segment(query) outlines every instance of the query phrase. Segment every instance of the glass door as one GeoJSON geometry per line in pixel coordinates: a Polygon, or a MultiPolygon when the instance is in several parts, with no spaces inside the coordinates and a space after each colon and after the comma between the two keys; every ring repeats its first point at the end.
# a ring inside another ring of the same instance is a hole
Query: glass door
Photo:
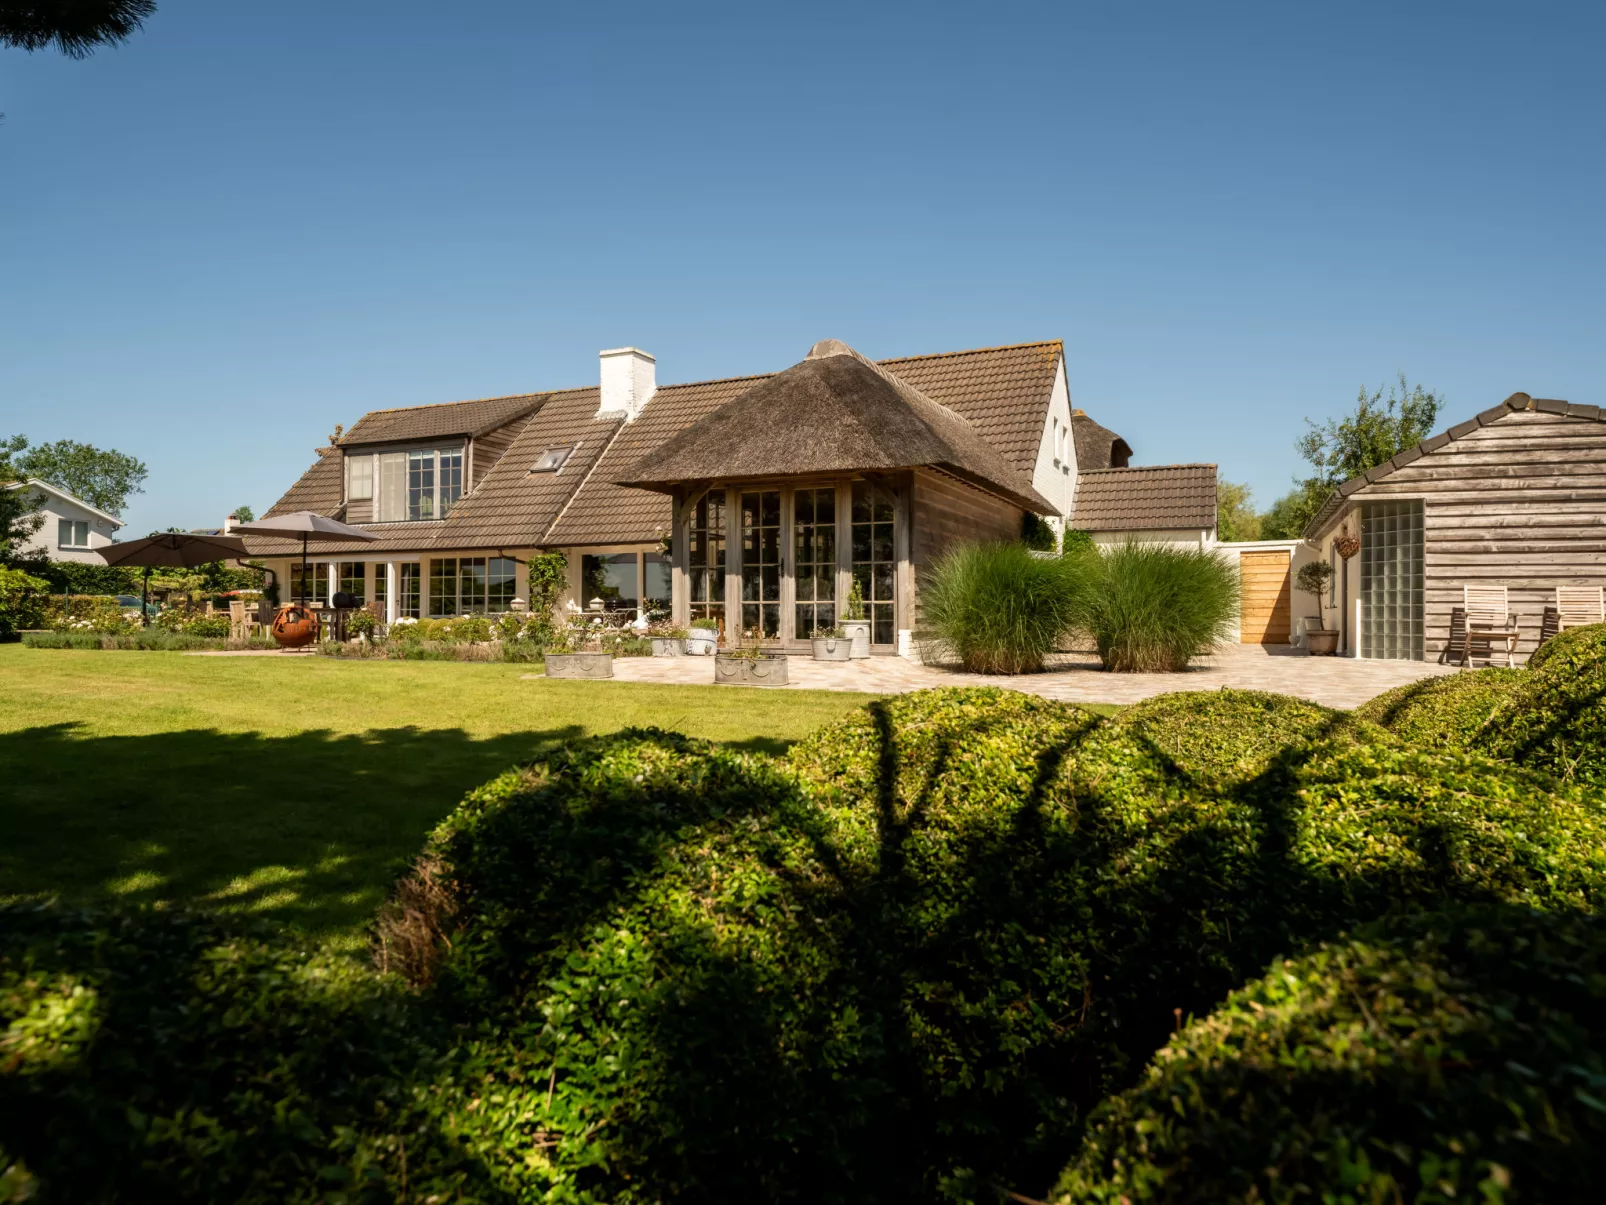
{"type": "Polygon", "coordinates": [[[1364,503],[1362,507],[1361,568],[1362,658],[1422,660],[1424,656],[1424,514],[1422,501],[1364,503]]]}
{"type": "Polygon", "coordinates": [[[766,637],[778,638],[780,633],[781,587],[781,495],[779,490],[746,492],[741,493],[741,573],[742,625],[744,632],[757,632],[766,637]]]}
{"type": "Polygon", "coordinates": [[[892,645],[895,641],[894,615],[896,566],[894,543],[895,502],[890,491],[870,482],[859,480],[852,484],[852,575],[865,601],[867,615],[871,622],[871,642],[878,645],[892,645]]]}
{"type": "Polygon", "coordinates": [[[807,641],[816,629],[827,630],[835,626],[837,619],[836,596],[836,491],[834,487],[798,489],[794,492],[793,556],[795,582],[793,638],[807,641]]]}
{"type": "Polygon", "coordinates": [[[719,490],[706,493],[696,504],[688,524],[687,553],[689,584],[689,610],[691,619],[712,618],[719,621],[723,631],[726,590],[726,528],[725,491],[719,490]]]}

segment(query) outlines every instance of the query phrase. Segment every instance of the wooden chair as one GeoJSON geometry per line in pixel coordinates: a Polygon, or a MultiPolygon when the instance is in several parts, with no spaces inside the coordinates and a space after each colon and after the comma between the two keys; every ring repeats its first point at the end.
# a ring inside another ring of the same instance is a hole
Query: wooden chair
{"type": "Polygon", "coordinates": [[[1461,654],[1466,638],[1466,612],[1464,607],[1456,606],[1451,609],[1448,638],[1439,657],[1439,664],[1452,663],[1461,654]]]}
{"type": "Polygon", "coordinates": [[[231,638],[238,640],[247,639],[251,633],[251,619],[247,612],[246,602],[239,600],[229,601],[230,631],[231,638]]]}
{"type": "Polygon", "coordinates": [[[1558,616],[1558,630],[1606,622],[1606,598],[1602,587],[1557,586],[1555,608],[1558,616]]]}
{"type": "Polygon", "coordinates": [[[1519,632],[1509,613],[1506,586],[1476,586],[1466,585],[1464,591],[1465,626],[1462,641],[1461,665],[1465,667],[1470,664],[1473,646],[1480,645],[1491,663],[1496,642],[1503,645],[1507,667],[1512,666],[1519,632]]]}

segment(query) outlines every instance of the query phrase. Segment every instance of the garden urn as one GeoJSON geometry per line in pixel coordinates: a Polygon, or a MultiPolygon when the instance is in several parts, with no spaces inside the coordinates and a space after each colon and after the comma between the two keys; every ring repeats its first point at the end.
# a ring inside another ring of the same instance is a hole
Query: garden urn
{"type": "Polygon", "coordinates": [[[871,656],[871,622],[867,619],[849,619],[842,621],[841,625],[850,644],[850,658],[855,659],[865,659],[871,656]]]}
{"type": "Polygon", "coordinates": [[[697,656],[713,656],[717,643],[718,634],[716,629],[692,627],[689,632],[686,642],[686,651],[688,655],[697,656]]]}

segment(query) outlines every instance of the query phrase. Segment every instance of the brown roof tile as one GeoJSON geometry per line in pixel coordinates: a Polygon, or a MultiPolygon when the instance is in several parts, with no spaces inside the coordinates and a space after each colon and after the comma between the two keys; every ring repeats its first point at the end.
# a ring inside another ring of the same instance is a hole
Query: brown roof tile
{"type": "Polygon", "coordinates": [[[1096,532],[1159,530],[1213,530],[1217,519],[1216,467],[1213,463],[1086,470],[1079,474],[1070,526],[1075,529],[1096,532]]]}
{"type": "Polygon", "coordinates": [[[527,394],[367,412],[341,439],[341,446],[398,442],[448,437],[481,435],[529,414],[549,395],[527,394]]]}

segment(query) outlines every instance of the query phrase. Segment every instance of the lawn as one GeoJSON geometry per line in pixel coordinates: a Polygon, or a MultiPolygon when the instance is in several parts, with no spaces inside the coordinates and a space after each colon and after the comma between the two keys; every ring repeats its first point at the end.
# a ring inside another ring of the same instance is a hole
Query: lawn
{"type": "Polygon", "coordinates": [[[192,902],[270,917],[350,948],[361,944],[364,923],[432,826],[471,788],[554,743],[634,725],[657,725],[742,748],[773,752],[868,700],[866,695],[529,679],[527,665],[339,661],[325,658],[197,657],[168,653],[35,650],[4,644],[0,656],[0,900],[57,896],[68,902],[192,902]]]}

